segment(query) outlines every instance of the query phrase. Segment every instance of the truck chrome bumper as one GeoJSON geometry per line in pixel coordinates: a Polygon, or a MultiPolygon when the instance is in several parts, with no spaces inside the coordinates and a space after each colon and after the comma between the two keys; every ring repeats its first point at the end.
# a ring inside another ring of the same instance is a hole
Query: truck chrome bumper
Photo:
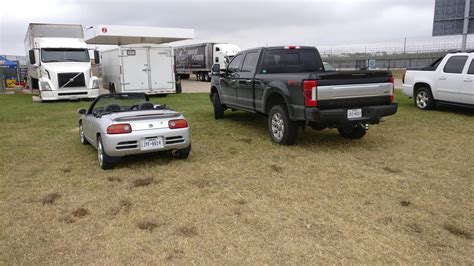
{"type": "Polygon", "coordinates": [[[41,90],[40,93],[41,99],[44,101],[65,100],[88,99],[93,99],[99,96],[99,89],[92,89],[82,88],[84,89],[62,90],[53,90],[47,91],[41,90]]]}
{"type": "Polygon", "coordinates": [[[358,108],[330,109],[326,110],[322,110],[318,108],[306,108],[305,113],[307,122],[315,122],[319,124],[325,125],[329,127],[336,127],[340,125],[345,125],[349,124],[360,123],[375,124],[379,122],[380,118],[392,115],[396,113],[398,108],[398,103],[394,102],[388,105],[369,106],[358,108]],[[354,119],[348,119],[347,114],[347,109],[362,109],[362,117],[354,119]]]}

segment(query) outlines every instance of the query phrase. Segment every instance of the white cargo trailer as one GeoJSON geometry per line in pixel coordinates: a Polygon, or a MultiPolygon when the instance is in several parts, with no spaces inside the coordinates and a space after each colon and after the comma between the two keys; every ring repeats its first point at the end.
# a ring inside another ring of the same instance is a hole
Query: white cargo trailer
{"type": "Polygon", "coordinates": [[[169,46],[150,44],[133,44],[131,45],[125,45],[109,50],[101,52],[102,74],[103,85],[111,92],[144,92],[148,94],[168,94],[176,92],[176,88],[173,49],[169,46]]]}
{"type": "Polygon", "coordinates": [[[143,92],[149,94],[163,94],[178,93],[181,91],[179,83],[175,73],[174,56],[173,49],[169,46],[162,44],[171,42],[185,40],[194,38],[194,29],[129,26],[105,25],[97,25],[87,28],[86,33],[86,41],[88,44],[111,45],[117,45],[118,47],[101,52],[101,60],[102,80],[103,86],[111,92],[143,92]]]}

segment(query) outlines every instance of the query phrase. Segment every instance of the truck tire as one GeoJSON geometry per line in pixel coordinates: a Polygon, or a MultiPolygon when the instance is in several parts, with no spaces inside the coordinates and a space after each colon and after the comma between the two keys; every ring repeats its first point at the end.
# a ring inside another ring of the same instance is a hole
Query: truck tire
{"type": "Polygon", "coordinates": [[[214,112],[214,118],[217,119],[215,120],[224,118],[224,106],[221,104],[219,94],[216,92],[215,91],[212,95],[212,99],[214,112]]]}
{"type": "Polygon", "coordinates": [[[365,136],[367,131],[364,125],[363,125],[359,123],[354,126],[356,127],[344,127],[338,128],[338,131],[341,136],[347,139],[360,139],[365,136]]]}
{"type": "Polygon", "coordinates": [[[110,88],[109,91],[110,94],[112,94],[116,93],[115,85],[116,84],[112,83],[109,88],[110,88]]]}
{"type": "Polygon", "coordinates": [[[180,82],[176,84],[176,94],[178,94],[182,93],[182,85],[180,82]]]}
{"type": "Polygon", "coordinates": [[[210,76],[208,72],[204,72],[203,76],[204,74],[204,79],[203,80],[207,82],[210,82],[211,80],[210,76]]]}
{"type": "Polygon", "coordinates": [[[433,97],[431,91],[431,90],[425,87],[420,87],[420,88],[416,90],[414,100],[416,107],[422,110],[429,110],[434,108],[436,104],[436,102],[433,97]]]}
{"type": "Polygon", "coordinates": [[[271,137],[273,141],[281,145],[291,145],[295,144],[297,138],[298,128],[298,124],[294,121],[290,120],[287,109],[284,105],[276,105],[271,108],[268,118],[268,129],[271,137]]]}

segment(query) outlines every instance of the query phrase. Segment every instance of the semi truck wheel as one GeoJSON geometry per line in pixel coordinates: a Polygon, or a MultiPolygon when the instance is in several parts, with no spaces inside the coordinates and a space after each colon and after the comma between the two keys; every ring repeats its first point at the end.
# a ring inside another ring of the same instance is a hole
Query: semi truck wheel
{"type": "Polygon", "coordinates": [[[288,113],[284,105],[274,105],[270,111],[268,118],[268,129],[271,137],[273,141],[281,145],[291,145],[295,144],[297,137],[298,130],[298,126],[296,122],[290,120],[288,113]]]}

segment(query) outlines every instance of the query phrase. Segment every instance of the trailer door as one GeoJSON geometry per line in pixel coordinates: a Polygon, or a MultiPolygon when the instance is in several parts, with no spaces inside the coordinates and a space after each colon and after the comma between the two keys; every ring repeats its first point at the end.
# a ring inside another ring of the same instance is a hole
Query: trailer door
{"type": "Polygon", "coordinates": [[[150,86],[153,91],[168,92],[174,92],[175,86],[174,60],[172,53],[172,48],[166,47],[153,47],[149,49],[150,75],[150,86]]]}
{"type": "Polygon", "coordinates": [[[149,80],[148,53],[147,48],[123,48],[121,57],[122,61],[123,87],[123,92],[136,91],[148,91],[149,87],[149,80]]]}

